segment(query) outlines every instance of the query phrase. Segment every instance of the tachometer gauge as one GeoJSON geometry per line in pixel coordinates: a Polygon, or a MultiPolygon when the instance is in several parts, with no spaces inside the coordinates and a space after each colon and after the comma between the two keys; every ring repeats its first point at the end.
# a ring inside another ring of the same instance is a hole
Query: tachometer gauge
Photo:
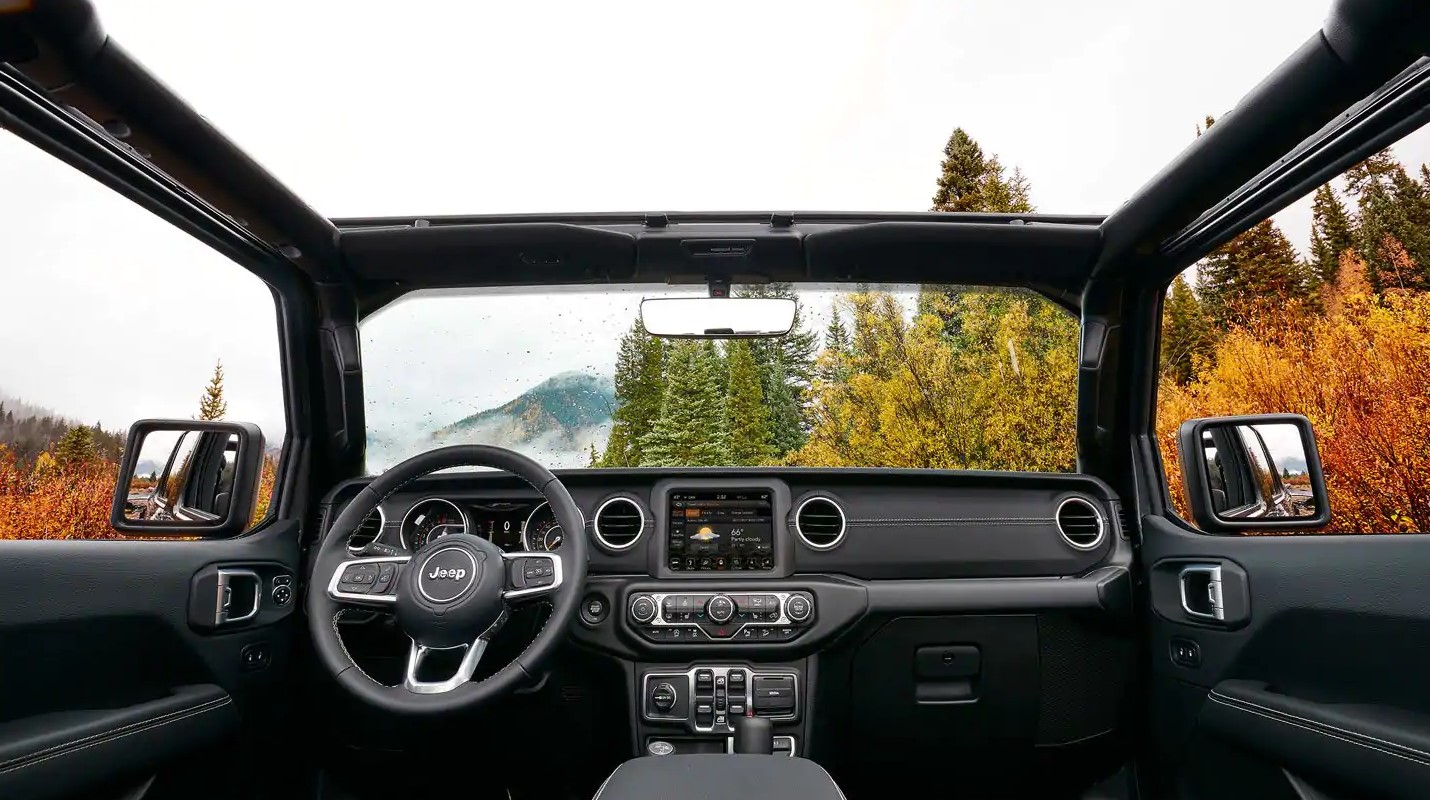
{"type": "Polygon", "coordinates": [[[467,532],[467,523],[465,515],[460,508],[450,501],[442,498],[432,498],[422,501],[412,507],[405,516],[400,531],[401,542],[406,549],[416,552],[431,541],[446,535],[467,532]]]}
{"type": "Polygon", "coordinates": [[[532,511],[523,527],[523,548],[530,552],[549,552],[558,549],[561,545],[563,532],[548,503],[543,502],[532,511]]]}

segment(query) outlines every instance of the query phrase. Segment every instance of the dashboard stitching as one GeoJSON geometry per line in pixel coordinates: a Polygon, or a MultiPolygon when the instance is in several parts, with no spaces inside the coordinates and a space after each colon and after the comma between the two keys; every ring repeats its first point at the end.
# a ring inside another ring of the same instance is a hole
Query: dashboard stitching
{"type": "Polygon", "coordinates": [[[958,524],[962,523],[1015,524],[1020,524],[1024,525],[1049,523],[1054,521],[1054,517],[981,517],[965,518],[852,518],[847,520],[847,524],[958,524]]]}
{"type": "Polygon", "coordinates": [[[361,667],[351,655],[347,648],[338,626],[339,621],[345,613],[351,609],[343,608],[333,615],[332,624],[334,633],[345,656],[354,667],[361,674],[371,682],[379,686],[386,688],[393,688],[379,682],[367,673],[361,667]]]}

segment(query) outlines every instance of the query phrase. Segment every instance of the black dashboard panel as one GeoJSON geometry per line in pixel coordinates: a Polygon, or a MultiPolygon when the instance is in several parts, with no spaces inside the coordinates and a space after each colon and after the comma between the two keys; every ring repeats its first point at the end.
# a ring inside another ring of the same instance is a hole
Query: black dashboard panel
{"type": "Polygon", "coordinates": [[[795,509],[811,497],[826,497],[840,504],[848,531],[838,547],[822,551],[796,543],[796,572],[838,573],[865,579],[895,578],[1021,577],[1081,574],[1102,562],[1109,551],[1117,516],[1113,494],[1102,482],[1085,476],[1017,473],[926,473],[919,471],[883,471],[870,475],[842,475],[837,471],[822,471],[817,475],[800,475],[790,481],[795,509]],[[1072,547],[1059,533],[1054,517],[1062,501],[1075,496],[1093,500],[1101,510],[1106,534],[1091,548],[1072,547]]]}
{"type": "MultiPolygon", "coordinates": [[[[1105,562],[1119,531],[1116,496],[1099,479],[1081,475],[926,470],[741,468],[737,469],[697,469],[571,470],[557,473],[585,515],[587,536],[592,535],[595,512],[614,496],[629,499],[640,509],[642,520],[639,537],[619,550],[605,546],[593,536],[589,571],[595,575],[647,576],[667,580],[695,580],[727,577],[743,580],[778,580],[809,573],[876,579],[1058,577],[1084,574],[1105,562]],[[670,570],[667,534],[670,492],[769,488],[774,500],[774,536],[772,569],[735,572],[670,570]],[[844,518],[845,532],[836,547],[815,548],[800,537],[794,513],[806,499],[819,496],[837,503],[844,518]],[[1054,517],[1063,500],[1076,495],[1097,507],[1100,533],[1093,546],[1076,548],[1060,535],[1054,517]]],[[[492,472],[429,475],[384,503],[384,541],[395,541],[398,522],[417,501],[442,496],[465,508],[496,503],[532,504],[541,500],[528,485],[510,476],[492,472]]],[[[325,500],[324,527],[367,480],[359,479],[341,484],[325,500]]]]}

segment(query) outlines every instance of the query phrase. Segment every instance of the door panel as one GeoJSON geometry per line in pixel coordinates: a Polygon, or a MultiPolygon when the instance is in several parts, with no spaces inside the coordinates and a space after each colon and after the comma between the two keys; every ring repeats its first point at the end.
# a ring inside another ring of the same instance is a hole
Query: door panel
{"type": "MultiPolygon", "coordinates": [[[[0,541],[0,563],[6,565],[0,591],[0,797],[58,796],[115,781],[141,781],[174,761],[215,745],[235,763],[215,763],[211,778],[236,765],[253,774],[262,766],[242,757],[241,719],[248,728],[272,726],[273,700],[289,675],[295,606],[291,593],[274,592],[273,579],[298,575],[297,525],[279,522],[237,539],[204,541],[0,541]],[[214,583],[201,583],[221,566],[260,576],[261,584],[242,584],[257,593],[257,613],[247,619],[214,627],[219,600],[214,583]]],[[[221,796],[210,786],[205,796],[221,796]]]]}
{"type": "Polygon", "coordinates": [[[1160,517],[1144,518],[1143,559],[1148,564],[1152,732],[1160,764],[1167,768],[1185,798],[1307,796],[1307,784],[1327,798],[1430,797],[1430,645],[1430,539],[1417,536],[1214,536],[1188,531],[1160,517]],[[1181,572],[1165,567],[1184,563],[1223,564],[1244,574],[1244,607],[1234,598],[1236,579],[1224,580],[1224,605],[1242,610],[1245,618],[1218,620],[1185,614],[1180,593],[1166,588],[1181,572]]]}

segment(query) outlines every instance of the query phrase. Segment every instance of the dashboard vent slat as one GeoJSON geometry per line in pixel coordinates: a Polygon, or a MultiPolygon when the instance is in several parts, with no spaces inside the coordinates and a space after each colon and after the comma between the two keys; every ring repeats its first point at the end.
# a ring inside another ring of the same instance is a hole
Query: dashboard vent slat
{"type": "Polygon", "coordinates": [[[1062,501],[1058,508],[1055,516],[1058,530],[1068,544],[1079,550],[1090,550],[1096,547],[1102,542],[1106,526],[1101,512],[1089,501],[1080,497],[1071,497],[1062,501]]]}
{"type": "Polygon", "coordinates": [[[796,533],[806,546],[816,550],[830,550],[841,543],[846,531],[846,519],[841,508],[831,499],[824,497],[813,497],[806,500],[799,505],[795,515],[795,525],[796,533]]]}
{"type": "Polygon", "coordinates": [[[347,543],[347,549],[354,554],[359,554],[380,535],[385,524],[385,517],[380,506],[368,514],[349,537],[347,543]]]}
{"type": "Polygon", "coordinates": [[[632,500],[622,497],[613,497],[601,504],[593,518],[593,533],[598,543],[610,551],[622,551],[632,547],[639,539],[644,530],[645,518],[639,506],[632,500]]]}

